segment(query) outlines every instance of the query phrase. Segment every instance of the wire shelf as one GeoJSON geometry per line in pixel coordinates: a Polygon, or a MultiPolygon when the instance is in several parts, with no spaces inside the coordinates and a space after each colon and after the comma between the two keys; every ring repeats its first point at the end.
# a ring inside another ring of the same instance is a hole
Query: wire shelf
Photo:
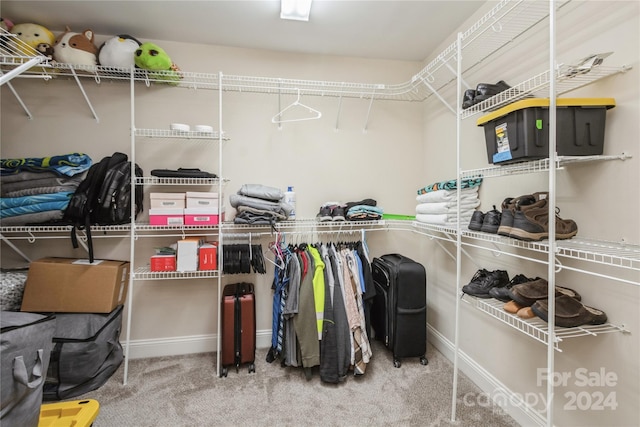
{"type": "Polygon", "coordinates": [[[172,271],[154,272],[151,271],[149,266],[136,268],[133,273],[133,280],[172,280],[195,279],[210,279],[217,278],[219,274],[218,270],[197,271],[185,272],[172,271]]]}
{"type": "MultiPolygon", "coordinates": [[[[500,164],[483,168],[461,171],[461,178],[464,179],[481,177],[485,178],[496,177],[549,171],[550,160],[547,158],[535,160],[501,165],[500,164]]],[[[582,156],[558,156],[556,160],[556,168],[561,169],[568,165],[598,161],[623,160],[633,157],[625,153],[618,155],[604,155],[582,156]]]]}
{"type": "MultiPolygon", "coordinates": [[[[463,294],[463,301],[471,304],[483,312],[500,321],[524,333],[528,336],[544,344],[548,344],[549,340],[549,326],[545,321],[537,317],[530,319],[523,319],[513,314],[507,312],[503,310],[504,302],[493,299],[481,299],[463,294]]],[[[562,351],[558,345],[565,339],[587,336],[596,336],[600,334],[624,332],[629,332],[624,326],[620,326],[609,323],[601,325],[586,325],[570,328],[556,327],[554,330],[555,339],[553,344],[556,351],[562,351]]]]}
{"type": "Polygon", "coordinates": [[[160,231],[189,232],[213,232],[217,233],[220,228],[218,225],[211,225],[207,226],[199,225],[152,225],[148,223],[135,223],[135,232],[156,232],[160,231]]]}
{"type": "MultiPolygon", "coordinates": [[[[148,177],[136,177],[136,185],[146,185],[150,186],[155,185],[180,185],[187,186],[196,185],[213,186],[218,185],[220,178],[197,178],[175,177],[159,177],[152,176],[148,177]]],[[[223,185],[229,182],[229,179],[222,179],[223,185]]]]}
{"type": "MultiPolygon", "coordinates": [[[[135,129],[135,136],[154,138],[176,139],[187,140],[192,139],[221,140],[219,132],[215,131],[210,132],[188,131],[167,130],[157,129],[135,129]]],[[[225,137],[223,132],[222,140],[229,140],[229,138],[225,137]]]]}
{"type": "MultiPolygon", "coordinates": [[[[0,234],[32,234],[34,235],[44,233],[68,233],[74,228],[70,225],[50,226],[46,226],[4,226],[0,227],[0,234]]],[[[92,232],[102,232],[106,233],[113,232],[127,232],[131,229],[129,224],[123,224],[125,225],[101,226],[92,226],[91,228],[92,232]]],[[[77,231],[82,232],[82,229],[77,231]]]]}

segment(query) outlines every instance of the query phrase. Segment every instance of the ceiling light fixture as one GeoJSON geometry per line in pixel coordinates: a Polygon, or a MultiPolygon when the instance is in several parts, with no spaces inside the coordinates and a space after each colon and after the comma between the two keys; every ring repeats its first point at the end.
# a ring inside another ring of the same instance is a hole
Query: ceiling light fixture
{"type": "Polygon", "coordinates": [[[308,21],[309,19],[310,12],[312,0],[281,0],[281,13],[280,15],[281,19],[285,19],[303,21],[308,21]]]}

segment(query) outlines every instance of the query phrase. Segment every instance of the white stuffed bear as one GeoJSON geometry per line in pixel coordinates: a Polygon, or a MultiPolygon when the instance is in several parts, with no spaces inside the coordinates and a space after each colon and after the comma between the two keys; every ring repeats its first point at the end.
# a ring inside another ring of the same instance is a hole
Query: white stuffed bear
{"type": "Polygon", "coordinates": [[[94,35],[92,30],[88,29],[81,33],[72,32],[67,26],[66,31],[58,36],[53,47],[54,51],[53,55],[55,60],[62,63],[93,66],[97,65],[97,48],[94,43],[94,35]]]}

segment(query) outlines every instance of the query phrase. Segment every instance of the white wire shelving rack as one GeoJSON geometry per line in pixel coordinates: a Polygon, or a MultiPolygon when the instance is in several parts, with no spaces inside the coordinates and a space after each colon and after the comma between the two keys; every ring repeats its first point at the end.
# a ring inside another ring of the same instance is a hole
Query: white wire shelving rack
{"type": "MultiPolygon", "coordinates": [[[[516,315],[506,312],[503,308],[504,303],[494,299],[481,299],[464,294],[463,301],[472,305],[478,309],[505,324],[544,344],[549,344],[549,327],[548,323],[537,317],[530,319],[525,319],[521,318],[516,315]]],[[[611,333],[629,332],[624,325],[617,325],[610,323],[606,323],[601,325],[588,325],[568,328],[556,327],[554,331],[554,337],[552,345],[556,351],[561,352],[560,344],[566,339],[589,336],[594,337],[602,334],[611,333]]]]}

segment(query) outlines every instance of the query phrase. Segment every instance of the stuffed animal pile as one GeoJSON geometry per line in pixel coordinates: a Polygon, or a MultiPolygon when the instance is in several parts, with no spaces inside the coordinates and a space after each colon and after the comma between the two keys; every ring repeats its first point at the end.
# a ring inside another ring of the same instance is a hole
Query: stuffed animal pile
{"type": "MultiPolygon", "coordinates": [[[[142,43],[133,36],[126,34],[119,34],[109,38],[101,44],[99,48],[95,45],[94,32],[89,28],[80,33],[72,31],[68,26],[57,37],[47,28],[37,23],[23,23],[15,24],[6,18],[0,18],[0,27],[13,34],[20,40],[53,62],[85,66],[91,68],[97,65],[117,69],[123,74],[133,66],[140,69],[149,70],[148,75],[151,80],[160,81],[176,84],[182,77],[179,67],[174,63],[164,49],[156,44],[150,42],[142,43]]],[[[118,71],[108,70],[117,73],[118,71]]]]}

